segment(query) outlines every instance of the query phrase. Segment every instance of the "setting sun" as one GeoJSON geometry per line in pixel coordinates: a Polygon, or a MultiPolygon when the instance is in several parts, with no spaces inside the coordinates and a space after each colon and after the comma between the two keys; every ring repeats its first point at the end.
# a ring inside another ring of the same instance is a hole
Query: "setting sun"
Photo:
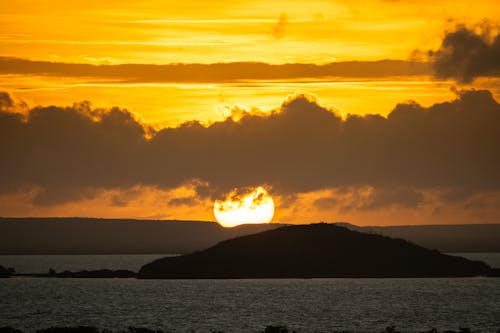
{"type": "Polygon", "coordinates": [[[268,223],[272,220],[274,213],[274,204],[273,200],[267,191],[262,187],[260,186],[253,189],[248,189],[245,191],[239,191],[236,189],[229,193],[224,200],[216,200],[214,204],[214,214],[217,221],[224,227],[234,227],[243,224],[251,224],[268,223]]]}

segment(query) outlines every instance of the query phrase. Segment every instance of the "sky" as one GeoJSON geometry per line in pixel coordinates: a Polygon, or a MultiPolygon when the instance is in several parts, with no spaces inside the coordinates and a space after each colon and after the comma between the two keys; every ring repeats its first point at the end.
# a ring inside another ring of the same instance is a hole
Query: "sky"
{"type": "Polygon", "coordinates": [[[500,223],[500,4],[490,1],[413,1],[399,0],[341,1],[143,1],[46,1],[20,0],[2,4],[0,26],[0,216],[68,216],[161,219],[214,220],[213,204],[236,189],[265,188],[274,199],[274,222],[297,223],[344,221],[360,225],[500,223]]]}

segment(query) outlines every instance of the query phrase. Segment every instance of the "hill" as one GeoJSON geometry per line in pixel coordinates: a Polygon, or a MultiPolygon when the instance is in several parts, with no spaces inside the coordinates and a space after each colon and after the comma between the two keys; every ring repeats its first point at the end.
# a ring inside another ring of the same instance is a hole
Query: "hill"
{"type": "Polygon", "coordinates": [[[380,235],[357,232],[341,226],[321,223],[322,224],[288,226],[224,241],[208,249],[183,256],[163,258],[143,266],[139,272],[139,278],[292,278],[347,277],[442,277],[488,275],[491,270],[485,263],[468,260],[464,258],[446,255],[424,248],[401,239],[395,239],[380,235]]]}

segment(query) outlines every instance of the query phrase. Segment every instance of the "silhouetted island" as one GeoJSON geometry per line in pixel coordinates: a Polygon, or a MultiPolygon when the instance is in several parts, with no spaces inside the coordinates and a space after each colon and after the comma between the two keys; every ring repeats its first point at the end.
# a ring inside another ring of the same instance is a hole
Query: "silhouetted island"
{"type": "Polygon", "coordinates": [[[11,272],[7,269],[0,265],[0,278],[7,278],[11,276],[11,272]]]}
{"type": "Polygon", "coordinates": [[[289,226],[223,241],[205,250],[182,256],[162,258],[145,265],[139,271],[138,278],[309,278],[332,277],[461,277],[483,275],[489,275],[491,267],[481,262],[443,254],[437,251],[424,248],[401,239],[395,239],[380,235],[357,232],[337,225],[321,223],[319,224],[289,226]]]}
{"type": "Polygon", "coordinates": [[[129,270],[112,270],[108,269],[90,270],[85,270],[74,272],[66,270],[59,273],[52,269],[51,269],[46,273],[20,274],[15,275],[18,276],[28,277],[59,278],[135,278],[138,274],[134,272],[129,270]]]}
{"type": "Polygon", "coordinates": [[[86,270],[75,272],[68,271],[64,271],[60,273],[55,273],[56,277],[65,278],[132,278],[136,277],[136,273],[129,270],[116,270],[103,269],[99,270],[92,270],[90,271],[86,270]]]}

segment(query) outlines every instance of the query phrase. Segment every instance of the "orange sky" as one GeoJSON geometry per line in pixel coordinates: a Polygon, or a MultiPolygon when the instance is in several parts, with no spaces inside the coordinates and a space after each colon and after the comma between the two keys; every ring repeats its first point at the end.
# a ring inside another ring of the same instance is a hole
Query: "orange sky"
{"type": "Polygon", "coordinates": [[[322,63],[341,60],[394,59],[406,59],[414,49],[432,49],[438,46],[444,30],[455,22],[478,23],[486,19],[496,22],[499,17],[499,5],[491,1],[419,1],[417,5],[412,1],[265,1],[261,0],[211,1],[196,0],[187,2],[153,0],[139,1],[53,1],[47,2],[19,0],[3,4],[0,16],[1,46],[3,55],[40,60],[103,63],[144,63],[256,61],[274,63],[297,62],[322,63]]]}
{"type": "MultiPolygon", "coordinates": [[[[270,64],[327,64],[333,62],[396,59],[406,61],[429,61],[426,51],[438,49],[446,32],[453,31],[459,23],[479,32],[496,34],[500,20],[500,3],[489,1],[384,1],[206,1],[198,0],[185,2],[152,0],[140,1],[53,1],[47,2],[20,0],[3,4],[0,16],[0,57],[57,63],[101,64],[149,64],[259,62],[270,64]]],[[[185,122],[198,121],[206,126],[225,119],[237,110],[271,115],[291,94],[306,93],[316,97],[319,104],[345,118],[349,114],[386,116],[400,103],[413,100],[425,107],[455,99],[457,89],[488,89],[496,100],[500,101],[500,81],[496,76],[481,77],[466,85],[451,79],[435,79],[430,71],[424,75],[358,76],[293,77],[284,79],[208,80],[204,82],[161,82],[145,79],[137,81],[98,76],[86,77],[71,75],[66,72],[52,74],[41,71],[26,73],[15,72],[7,65],[0,72],[0,91],[6,91],[17,101],[28,104],[15,110],[22,113],[38,105],[72,106],[74,102],[89,101],[96,108],[124,107],[144,123],[157,129],[179,126],[185,122]]],[[[122,187],[105,186],[78,200],[41,205],[34,201],[37,191],[45,191],[36,184],[0,192],[0,216],[80,216],[191,219],[213,220],[211,198],[200,198],[190,205],[168,205],[172,198],[198,196],[189,183],[171,189],[137,183],[122,187]]],[[[276,209],[275,222],[346,221],[359,224],[488,223],[499,222],[498,197],[489,192],[482,208],[466,209],[463,202],[446,202],[437,197],[435,187],[421,190],[425,199],[418,208],[392,205],[371,209],[344,209],[345,205],[317,205],[317,198],[335,197],[337,203],[351,200],[370,200],[371,186],[359,186],[346,192],[333,187],[293,193],[293,203],[282,193],[275,193],[276,209]]],[[[478,190],[471,202],[487,195],[478,190]]]]}

